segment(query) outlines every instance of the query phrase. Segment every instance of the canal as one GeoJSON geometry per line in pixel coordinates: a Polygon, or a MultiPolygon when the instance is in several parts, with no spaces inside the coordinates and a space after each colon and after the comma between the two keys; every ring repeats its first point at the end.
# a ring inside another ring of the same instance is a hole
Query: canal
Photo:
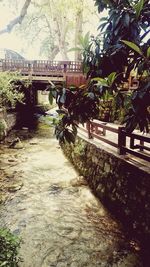
{"type": "Polygon", "coordinates": [[[34,133],[29,133],[27,128],[20,131],[13,131],[3,144],[0,145],[0,176],[1,196],[2,202],[0,212],[0,223],[1,227],[7,227],[15,234],[22,238],[21,247],[19,253],[22,259],[20,267],[104,267],[138,267],[143,266],[140,260],[139,254],[139,248],[137,244],[125,236],[119,223],[111,216],[100,202],[96,198],[90,190],[84,178],[79,175],[65,157],[62,152],[58,143],[53,134],[53,129],[42,124],[40,129],[34,133]],[[21,145],[15,148],[10,147],[10,142],[17,137],[21,138],[21,145]]]}

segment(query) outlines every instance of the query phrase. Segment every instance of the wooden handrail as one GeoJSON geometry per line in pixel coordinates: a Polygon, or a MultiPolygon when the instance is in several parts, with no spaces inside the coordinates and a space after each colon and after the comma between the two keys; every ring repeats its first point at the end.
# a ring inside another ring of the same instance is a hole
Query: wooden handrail
{"type": "Polygon", "coordinates": [[[118,128],[113,127],[102,122],[97,120],[95,121],[89,121],[85,128],[79,126],[80,130],[84,131],[84,132],[88,133],[88,138],[93,138],[97,139],[114,147],[117,148],[118,154],[123,155],[127,154],[128,153],[144,160],[149,161],[150,161],[150,156],[148,152],[150,151],[150,146],[146,146],[145,143],[146,143],[150,144],[150,137],[134,133],[130,133],[130,134],[126,132],[124,127],[123,126],[119,126],[118,128]],[[108,139],[107,136],[106,131],[109,131],[113,133],[117,134],[116,143],[112,140],[108,139]],[[129,146],[127,143],[127,137],[131,138],[130,139],[129,146]],[[140,144],[135,144],[135,140],[141,141],[140,142],[140,144]],[[138,148],[141,151],[137,151],[138,148]],[[143,152],[147,151],[147,153],[143,152]]]}
{"type": "Polygon", "coordinates": [[[35,74],[41,74],[49,72],[64,73],[82,73],[82,62],[78,61],[60,61],[40,60],[16,60],[0,59],[0,71],[20,71],[22,74],[26,74],[32,72],[35,74]]]}

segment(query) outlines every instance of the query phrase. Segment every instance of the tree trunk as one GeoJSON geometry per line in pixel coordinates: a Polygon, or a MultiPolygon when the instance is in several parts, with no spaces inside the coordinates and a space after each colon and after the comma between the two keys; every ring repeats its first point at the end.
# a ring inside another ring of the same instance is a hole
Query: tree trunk
{"type": "Polygon", "coordinates": [[[59,52],[59,48],[57,47],[55,47],[51,52],[49,55],[48,59],[52,61],[54,60],[56,56],[59,52]]]}
{"type": "Polygon", "coordinates": [[[27,13],[28,8],[31,2],[31,0],[26,0],[21,10],[20,15],[11,21],[9,23],[4,29],[0,30],[0,34],[2,34],[6,33],[11,32],[15,25],[17,24],[21,24],[23,20],[27,13]]]}
{"type": "MultiPolygon", "coordinates": [[[[80,1],[80,4],[76,14],[76,20],[75,35],[75,46],[76,48],[79,44],[79,36],[83,35],[82,34],[83,17],[83,8],[84,0],[79,0],[78,1],[78,2],[80,1]]],[[[76,61],[80,61],[82,60],[82,56],[80,51],[75,51],[75,59],[76,61]]]]}
{"type": "Polygon", "coordinates": [[[67,48],[65,44],[63,43],[65,42],[62,42],[59,47],[59,50],[62,57],[62,60],[67,61],[69,60],[67,53],[67,48]]]}

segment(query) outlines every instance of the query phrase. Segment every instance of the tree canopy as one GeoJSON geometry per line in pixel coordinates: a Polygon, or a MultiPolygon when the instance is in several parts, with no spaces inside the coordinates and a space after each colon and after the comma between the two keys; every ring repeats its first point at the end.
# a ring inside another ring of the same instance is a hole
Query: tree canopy
{"type": "MultiPolygon", "coordinates": [[[[107,91],[111,94],[120,97],[120,108],[123,104],[123,96],[120,92],[119,87],[128,79],[131,72],[133,70],[137,73],[137,77],[139,80],[139,87],[131,95],[131,105],[124,121],[126,124],[126,131],[131,132],[138,126],[141,131],[148,131],[148,127],[150,120],[150,114],[148,108],[150,104],[150,42],[148,38],[150,30],[150,3],[146,0],[135,1],[121,0],[94,0],[99,12],[108,11],[108,16],[101,18],[99,28],[100,34],[95,38],[92,37],[88,42],[83,52],[83,61],[85,68],[87,71],[87,77],[94,78],[86,89],[86,91],[80,90],[76,92],[74,101],[70,101],[70,105],[67,106],[68,112],[63,118],[57,128],[57,136],[59,139],[59,136],[64,140],[67,131],[66,127],[70,126],[72,121],[84,122],[92,118],[97,118],[99,113],[98,106],[100,106],[100,99],[107,91]],[[91,107],[93,108],[91,113],[91,107]]],[[[73,134],[75,134],[74,129],[75,125],[73,125],[73,134]]],[[[74,97],[73,92],[72,94],[72,100],[74,97]]]]}
{"type": "MultiPolygon", "coordinates": [[[[70,1],[64,0],[43,0],[32,1],[26,0],[22,1],[16,0],[13,4],[10,0],[6,0],[5,5],[10,5],[11,11],[12,9],[17,16],[9,22],[7,26],[0,30],[0,34],[7,32],[15,31],[24,41],[24,45],[25,49],[32,45],[34,46],[38,44],[41,56],[44,56],[52,61],[59,52],[63,60],[68,60],[69,55],[68,52],[69,48],[70,48],[78,43],[78,37],[84,29],[84,25],[89,24],[89,17],[96,18],[96,9],[93,0],[82,1],[76,0],[75,1],[71,0],[70,1]]],[[[76,59],[80,59],[79,57],[79,53],[76,53],[76,59]]]]}
{"type": "MultiPolygon", "coordinates": [[[[128,78],[132,70],[134,70],[139,80],[139,88],[132,93],[131,100],[132,104],[126,117],[126,127],[127,131],[132,132],[138,126],[141,131],[148,130],[148,125],[150,120],[150,116],[148,108],[150,101],[150,42],[149,38],[150,28],[150,2],[147,0],[93,0],[99,12],[107,11],[107,16],[100,18],[99,32],[99,36],[89,38],[88,34],[82,39],[83,44],[86,39],[86,44],[83,48],[83,62],[84,68],[87,72],[87,77],[99,79],[92,80],[90,84],[83,89],[78,89],[76,93],[66,90],[66,103],[63,105],[68,109],[61,123],[61,129],[58,133],[67,132],[67,127],[72,124],[75,130],[74,121],[79,122],[83,122],[96,117],[99,111],[98,107],[100,98],[107,92],[113,95],[118,92],[120,87],[128,78]]],[[[12,29],[15,24],[22,23],[22,36],[26,35],[31,44],[31,39],[36,41],[40,32],[42,32],[42,40],[41,53],[48,53],[50,59],[54,58],[58,51],[62,54],[62,59],[68,59],[68,44],[73,36],[75,44],[78,47],[78,36],[82,31],[83,21],[83,12],[86,8],[88,2],[83,1],[51,0],[46,0],[28,1],[26,0],[21,10],[20,16],[17,16],[5,29],[12,29]],[[71,34],[74,28],[74,35],[71,34]],[[31,11],[27,15],[27,10],[31,11]],[[33,35],[29,35],[31,31],[33,35]]],[[[120,97],[120,104],[123,105],[123,101],[120,97]]],[[[89,22],[92,17],[89,16],[87,18],[89,22]]],[[[19,26],[18,31],[21,31],[19,26]]]]}

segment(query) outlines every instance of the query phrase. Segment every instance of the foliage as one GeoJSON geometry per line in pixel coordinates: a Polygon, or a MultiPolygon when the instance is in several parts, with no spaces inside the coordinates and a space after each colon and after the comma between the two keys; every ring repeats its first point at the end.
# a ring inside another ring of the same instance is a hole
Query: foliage
{"type": "Polygon", "coordinates": [[[85,155],[86,145],[86,143],[81,140],[79,144],[79,141],[74,148],[74,151],[75,155],[82,157],[85,155]]]}
{"type": "Polygon", "coordinates": [[[130,108],[125,120],[126,124],[126,129],[128,132],[132,132],[139,124],[140,131],[144,131],[149,132],[150,113],[148,109],[150,105],[150,64],[149,51],[150,47],[143,49],[131,42],[125,41],[123,41],[124,43],[137,53],[137,55],[134,54],[134,58],[133,60],[134,64],[134,68],[136,67],[140,83],[139,84],[139,88],[132,93],[131,99],[132,107],[130,108]]]}
{"type": "Polygon", "coordinates": [[[0,107],[7,106],[15,106],[15,105],[19,100],[19,102],[23,101],[23,93],[19,92],[20,89],[22,85],[23,84],[27,86],[28,86],[28,82],[23,81],[21,75],[17,73],[3,72],[1,72],[0,75],[0,107]]]}
{"type": "MultiPolygon", "coordinates": [[[[97,10],[95,8],[92,0],[81,1],[79,0],[60,0],[56,1],[52,0],[32,0],[27,13],[22,23],[18,25],[15,29],[17,34],[24,40],[24,52],[26,53],[28,49],[30,49],[31,45],[37,49],[38,46],[40,55],[45,57],[50,60],[54,60],[57,55],[61,56],[63,60],[68,60],[68,49],[74,45],[76,37],[76,33],[82,32],[82,26],[84,32],[84,26],[90,23],[89,17],[95,19],[97,10]],[[80,11],[83,18],[80,24],[76,22],[79,21],[80,11]]],[[[16,5],[10,0],[6,0],[4,1],[11,4],[11,10],[15,13],[17,12],[16,17],[18,14],[18,10],[14,8],[17,6],[23,5],[23,0],[16,0],[16,5]]]]}
{"type": "Polygon", "coordinates": [[[84,68],[87,72],[87,77],[93,78],[87,87],[80,89],[78,88],[75,94],[71,93],[71,99],[68,101],[69,105],[66,105],[67,97],[62,106],[66,109],[63,118],[56,129],[56,136],[62,141],[68,140],[73,141],[74,139],[63,137],[67,134],[68,136],[75,135],[73,131],[77,127],[77,123],[83,123],[93,118],[97,118],[100,109],[109,108],[103,105],[104,103],[108,102],[109,96],[115,100],[111,103],[112,115],[115,120],[118,115],[122,118],[125,110],[128,113],[125,120],[126,124],[126,130],[131,133],[138,125],[141,131],[148,130],[148,126],[150,119],[148,108],[150,101],[150,87],[149,78],[150,62],[149,64],[150,55],[149,41],[145,41],[145,38],[150,30],[149,10],[150,6],[149,1],[132,1],[120,0],[116,1],[106,0],[95,0],[95,3],[98,7],[99,13],[105,9],[108,9],[108,17],[102,18],[99,27],[101,36],[89,38],[88,32],[85,37],[82,37],[81,46],[77,48],[83,51],[83,62],[84,68]],[[119,90],[123,83],[127,81],[132,70],[137,70],[137,73],[139,81],[139,88],[131,94],[123,95],[119,90]],[[67,131],[70,126],[75,127],[68,133],[67,131]],[[103,98],[103,102],[99,100],[103,98]]]}
{"type": "MultiPolygon", "coordinates": [[[[141,131],[145,130],[148,131],[148,125],[150,118],[148,108],[150,101],[149,73],[150,65],[150,52],[149,41],[147,38],[150,31],[150,22],[149,18],[150,12],[150,3],[146,0],[134,1],[120,0],[116,1],[106,0],[95,0],[95,5],[97,5],[100,13],[105,9],[108,11],[108,17],[103,17],[100,21],[99,29],[101,38],[103,35],[103,46],[98,38],[91,38],[90,46],[86,50],[86,56],[84,56],[84,64],[86,64],[89,69],[87,76],[92,78],[95,77],[102,77],[97,79],[103,88],[105,94],[105,88],[108,87],[107,81],[110,74],[112,73],[116,73],[115,85],[116,89],[121,86],[121,84],[127,80],[132,70],[137,70],[138,78],[140,82],[137,92],[134,92],[131,98],[131,102],[132,106],[126,119],[126,131],[132,132],[138,125],[141,131]]],[[[114,91],[114,87],[110,86],[110,90],[114,91]]]]}
{"type": "Polygon", "coordinates": [[[3,267],[17,267],[19,262],[20,262],[20,258],[16,255],[18,255],[18,249],[20,245],[20,241],[19,238],[12,234],[9,230],[5,229],[0,229],[0,266],[3,267]]]}
{"type": "Polygon", "coordinates": [[[61,91],[56,89],[56,93],[55,98],[57,103],[60,108],[59,112],[61,115],[60,119],[56,127],[55,131],[56,137],[60,142],[64,142],[66,141],[70,142],[74,142],[76,135],[77,131],[78,123],[85,123],[87,120],[92,119],[97,117],[98,119],[99,111],[99,99],[97,96],[96,92],[92,92],[91,90],[88,91],[87,87],[83,87],[81,88],[74,88],[74,90],[66,89],[65,94],[62,89],[61,91]],[[62,101],[62,97],[63,93],[65,101],[62,101]],[[57,99],[60,99],[58,103],[57,99]],[[64,103],[59,102],[61,101],[64,103]]]}
{"type": "Polygon", "coordinates": [[[89,50],[90,44],[91,46],[90,37],[90,33],[88,32],[84,35],[86,36],[79,35],[78,40],[78,46],[77,46],[73,48],[69,49],[69,52],[76,51],[80,51],[78,52],[82,55],[83,65],[83,71],[84,73],[87,72],[88,68],[87,70],[87,65],[85,59],[89,50]]]}
{"type": "MultiPolygon", "coordinates": [[[[86,58],[86,62],[92,72],[88,73],[98,77],[99,75],[102,77],[108,76],[111,72],[124,73],[125,67],[129,65],[130,59],[130,49],[120,40],[125,40],[133,42],[137,45],[139,45],[149,32],[150,28],[150,22],[148,16],[148,11],[150,6],[146,0],[143,4],[143,10],[141,7],[135,7],[135,1],[128,1],[124,0],[116,1],[105,1],[95,0],[95,3],[98,7],[99,11],[108,10],[108,15],[105,19],[104,17],[100,20],[100,24],[99,29],[101,38],[103,38],[103,46],[98,42],[97,38],[93,40],[94,50],[91,44],[89,47],[89,52],[92,56],[86,58]],[[136,9],[138,13],[137,17],[136,9]],[[144,34],[141,32],[144,31],[144,34]]],[[[131,69],[128,69],[126,78],[127,78],[131,69]]],[[[123,79],[123,76],[119,75],[119,80],[123,79]]]]}
{"type": "Polygon", "coordinates": [[[113,97],[111,111],[111,117],[110,119],[112,122],[117,121],[122,124],[124,123],[125,116],[131,108],[131,93],[130,91],[126,92],[123,92],[117,91],[114,95],[113,97]]]}
{"type": "Polygon", "coordinates": [[[116,87],[114,87],[114,83],[116,79],[117,75],[116,77],[116,72],[111,72],[113,73],[109,74],[109,76],[104,78],[96,77],[98,78],[93,78],[92,81],[97,81],[97,85],[100,86],[107,87],[109,90],[111,87],[112,92],[115,88],[116,91],[116,87]]]}

